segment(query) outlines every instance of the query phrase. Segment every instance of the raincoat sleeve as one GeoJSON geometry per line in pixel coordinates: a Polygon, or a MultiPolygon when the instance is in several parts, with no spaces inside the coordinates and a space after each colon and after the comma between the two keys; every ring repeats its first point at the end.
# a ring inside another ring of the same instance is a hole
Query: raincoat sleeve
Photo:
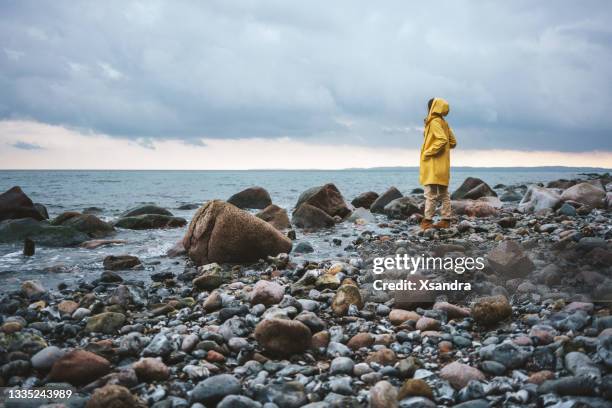
{"type": "Polygon", "coordinates": [[[457,142],[455,137],[454,133],[450,127],[449,128],[449,136],[450,147],[451,149],[456,147],[457,142]]]}
{"type": "Polygon", "coordinates": [[[432,141],[430,146],[424,153],[424,157],[429,157],[434,156],[440,152],[440,151],[449,141],[448,137],[441,124],[437,120],[433,120],[429,126],[429,132],[431,133],[432,141]]]}

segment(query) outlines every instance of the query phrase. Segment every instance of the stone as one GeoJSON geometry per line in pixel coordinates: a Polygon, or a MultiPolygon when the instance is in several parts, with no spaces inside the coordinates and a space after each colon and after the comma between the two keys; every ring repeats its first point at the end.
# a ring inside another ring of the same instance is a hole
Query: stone
{"type": "Polygon", "coordinates": [[[257,217],[267,222],[271,225],[278,230],[285,230],[291,228],[291,223],[287,214],[286,210],[273,204],[266,207],[261,211],[256,214],[256,218],[257,217]]]}
{"type": "Polygon", "coordinates": [[[145,408],[146,404],[136,396],[133,395],[126,387],[114,384],[108,384],[103,387],[96,389],[87,402],[86,408],[145,408]]]}
{"type": "Polygon", "coordinates": [[[109,361],[93,353],[84,350],[76,349],[65,354],[55,361],[49,374],[49,380],[59,382],[66,382],[77,386],[87,384],[109,373],[111,368],[109,361]]]}
{"type": "Polygon", "coordinates": [[[27,237],[24,241],[23,251],[23,255],[29,257],[35,255],[35,243],[32,239],[28,238],[27,237]]]}
{"type": "Polygon", "coordinates": [[[188,223],[184,218],[157,214],[146,214],[142,215],[119,218],[115,223],[114,226],[119,228],[137,230],[171,228],[179,228],[184,226],[188,223]]]}
{"type": "Polygon", "coordinates": [[[458,319],[468,317],[470,316],[470,311],[469,309],[446,302],[436,302],[433,307],[434,310],[439,310],[445,312],[449,319],[458,319]]]}
{"type": "Polygon", "coordinates": [[[436,290],[429,290],[421,289],[421,280],[427,280],[427,278],[419,274],[411,274],[403,279],[412,282],[416,285],[414,290],[397,290],[393,291],[395,301],[394,306],[397,308],[407,310],[414,310],[419,307],[426,308],[431,308],[435,302],[437,294],[436,290]]]}
{"type": "Polygon", "coordinates": [[[583,396],[588,396],[595,395],[596,391],[593,385],[593,379],[586,377],[569,376],[545,381],[539,386],[537,391],[539,395],[553,393],[560,395],[583,396]]]}
{"type": "Polygon", "coordinates": [[[60,215],[50,222],[52,225],[69,227],[85,233],[90,237],[97,238],[101,238],[113,233],[114,231],[112,224],[103,221],[93,214],[82,214],[78,212],[67,212],[60,215]]]}
{"type": "Polygon", "coordinates": [[[591,378],[601,378],[601,372],[599,368],[594,364],[590,357],[581,352],[575,351],[566,354],[564,360],[565,366],[567,370],[576,376],[587,376],[591,378]]]}
{"type": "Polygon", "coordinates": [[[437,320],[432,318],[426,317],[422,317],[416,322],[416,326],[415,326],[417,330],[426,331],[430,331],[439,330],[441,326],[440,321],[437,320]]]}
{"type": "Polygon", "coordinates": [[[157,333],[145,348],[142,352],[142,356],[159,357],[165,357],[169,355],[174,349],[173,345],[168,338],[165,333],[157,333]]]}
{"type": "Polygon", "coordinates": [[[451,200],[451,206],[456,215],[465,215],[469,217],[482,218],[490,217],[498,215],[499,210],[502,206],[501,202],[498,198],[486,196],[475,200],[468,199],[456,200],[451,200]]]}
{"type": "Polygon", "coordinates": [[[217,288],[230,280],[232,274],[228,271],[225,271],[215,262],[198,267],[199,276],[192,280],[192,285],[199,290],[212,290],[217,288]]]}
{"type": "Polygon", "coordinates": [[[309,242],[302,241],[297,244],[293,250],[294,253],[301,254],[306,253],[310,253],[314,252],[314,248],[312,246],[309,242]]]}
{"type": "Polygon", "coordinates": [[[375,216],[368,210],[364,208],[358,207],[360,208],[355,209],[352,213],[347,219],[349,221],[360,225],[368,223],[374,223],[376,220],[375,216]]]}
{"type": "Polygon", "coordinates": [[[484,374],[478,369],[462,363],[455,361],[443,367],[439,374],[441,378],[447,381],[456,389],[460,389],[466,386],[470,381],[475,380],[481,381],[485,380],[484,374]]]}
{"type": "Polygon", "coordinates": [[[127,242],[126,240],[112,239],[96,239],[92,240],[89,240],[81,243],[79,246],[86,249],[95,249],[103,246],[114,245],[126,244],[127,242]]]}
{"type": "Polygon", "coordinates": [[[251,294],[251,305],[262,304],[266,306],[271,306],[271,305],[280,303],[282,300],[285,292],[284,287],[275,282],[263,280],[259,280],[255,285],[251,294]]]}
{"type": "Polygon", "coordinates": [[[21,283],[21,293],[28,298],[32,298],[37,297],[47,292],[42,284],[37,280],[27,280],[21,283]]]}
{"type": "Polygon", "coordinates": [[[414,214],[420,214],[421,212],[419,204],[413,197],[408,196],[406,197],[401,197],[393,200],[383,207],[383,211],[389,218],[394,219],[405,220],[409,218],[414,214]]]}
{"type": "Polygon", "coordinates": [[[345,357],[336,357],[331,361],[330,368],[330,374],[333,375],[343,375],[341,374],[351,375],[353,371],[355,364],[351,358],[345,357]]]}
{"type": "Polygon", "coordinates": [[[486,360],[481,362],[480,368],[485,372],[491,375],[496,376],[503,376],[507,369],[504,365],[496,361],[490,360],[486,360]]]}
{"type": "Polygon", "coordinates": [[[415,312],[399,309],[392,309],[388,316],[389,320],[393,325],[398,326],[410,320],[415,322],[419,320],[421,316],[415,312]]]}
{"type": "Polygon", "coordinates": [[[241,191],[231,196],[227,201],[228,203],[232,204],[241,209],[264,209],[272,204],[271,198],[267,190],[262,187],[255,186],[257,187],[251,187],[241,191]]]}
{"type": "Polygon", "coordinates": [[[366,332],[361,332],[363,333],[358,333],[351,338],[347,343],[348,347],[353,350],[357,350],[361,348],[367,348],[371,347],[374,343],[375,339],[371,334],[366,332]]]}
{"type": "Polygon", "coordinates": [[[401,387],[399,391],[398,399],[402,399],[413,396],[418,396],[425,397],[429,399],[433,399],[433,392],[429,385],[425,381],[421,379],[407,379],[401,387]]]}
{"type": "Polygon", "coordinates": [[[307,203],[304,203],[293,212],[292,221],[296,227],[313,230],[334,226],[336,222],[333,217],[330,216],[322,210],[307,203]]]}
{"type": "Polygon", "coordinates": [[[519,202],[522,200],[523,196],[519,193],[513,190],[509,190],[505,192],[500,196],[500,201],[505,202],[519,202]]]}
{"type": "Polygon", "coordinates": [[[563,203],[559,209],[557,211],[558,214],[573,217],[577,215],[577,212],[575,208],[571,205],[567,203],[563,203]]]}
{"type": "Polygon", "coordinates": [[[324,320],[319,317],[314,313],[309,311],[303,311],[295,317],[295,320],[299,321],[303,323],[310,329],[311,333],[316,333],[324,330],[327,326],[324,320]]]}
{"type": "Polygon", "coordinates": [[[370,191],[362,193],[352,200],[351,203],[355,208],[359,208],[370,209],[371,206],[379,196],[376,192],[370,191]]]}
{"type": "Polygon", "coordinates": [[[70,227],[53,225],[46,221],[38,221],[32,218],[24,218],[20,219],[8,219],[0,222],[0,243],[7,243],[22,242],[27,238],[33,240],[37,246],[60,247],[75,246],[89,239],[89,235],[70,227]]]}
{"type": "Polygon", "coordinates": [[[450,195],[452,200],[466,199],[470,199],[474,200],[483,197],[497,197],[497,195],[493,189],[485,182],[478,178],[468,177],[464,181],[460,187],[450,195]]]}
{"type": "Polygon", "coordinates": [[[228,395],[234,395],[242,393],[240,383],[233,375],[227,374],[220,374],[208,378],[202,381],[195,386],[191,392],[190,396],[190,400],[192,403],[199,402],[209,406],[214,406],[228,395]]]}
{"type": "Polygon", "coordinates": [[[554,190],[534,185],[531,185],[518,205],[518,209],[522,212],[527,213],[532,213],[544,210],[554,210],[561,205],[561,198],[554,190]]]}
{"type": "Polygon", "coordinates": [[[513,217],[504,217],[497,222],[500,227],[505,228],[513,228],[515,227],[517,223],[517,219],[513,217]]]}
{"type": "Polygon", "coordinates": [[[392,201],[399,198],[403,197],[400,191],[395,187],[391,187],[381,195],[371,204],[370,209],[371,213],[384,213],[384,207],[392,201]]]}
{"type": "Polygon", "coordinates": [[[30,361],[33,368],[40,371],[47,371],[51,369],[54,363],[64,355],[65,351],[62,350],[55,346],[48,346],[38,352],[32,356],[30,361]]]}
{"type": "Polygon", "coordinates": [[[79,305],[78,303],[70,300],[63,300],[65,301],[61,301],[58,305],[58,311],[63,315],[70,315],[70,316],[78,309],[79,305]]]}
{"type": "Polygon", "coordinates": [[[528,256],[523,251],[520,245],[516,241],[506,240],[501,242],[492,250],[487,255],[487,259],[491,267],[494,271],[507,279],[518,278],[524,277],[534,270],[535,266],[528,256]]]}
{"type": "Polygon", "coordinates": [[[347,314],[348,310],[351,305],[355,305],[358,309],[362,309],[364,304],[358,287],[354,285],[350,284],[344,284],[338,288],[334,297],[332,303],[331,307],[333,312],[336,316],[343,316],[347,314]]]}
{"type": "Polygon", "coordinates": [[[217,408],[261,408],[262,404],[249,398],[245,396],[233,395],[227,395],[217,406],[217,408]]]}
{"type": "Polygon", "coordinates": [[[554,379],[555,376],[554,372],[547,370],[543,370],[534,373],[530,375],[527,381],[528,382],[534,384],[539,385],[543,383],[548,380],[554,379]]]}
{"type": "Polygon", "coordinates": [[[130,269],[136,266],[141,265],[141,261],[138,257],[130,255],[120,255],[118,256],[110,255],[105,257],[103,261],[103,265],[106,270],[115,270],[130,269]]]}
{"type": "Polygon", "coordinates": [[[379,381],[370,389],[369,394],[369,398],[370,408],[394,408],[398,407],[398,391],[390,382],[386,381],[379,381]]]}
{"type": "Polygon", "coordinates": [[[265,387],[261,387],[256,397],[261,401],[270,401],[270,405],[266,404],[264,408],[274,408],[278,407],[287,408],[296,408],[303,407],[308,401],[305,390],[304,385],[297,381],[287,381],[275,384],[271,383],[265,387]]]}
{"type": "Polygon", "coordinates": [[[160,358],[145,357],[132,364],[132,367],[141,381],[162,381],[168,379],[170,375],[170,371],[160,358]]]}
{"type": "Polygon", "coordinates": [[[605,203],[606,193],[602,188],[599,188],[589,183],[583,182],[570,187],[561,193],[561,200],[566,201],[571,201],[579,203],[589,208],[603,208],[605,203]]]}
{"type": "Polygon", "coordinates": [[[477,323],[487,326],[495,324],[512,316],[512,308],[505,296],[501,295],[496,296],[482,297],[474,302],[471,308],[471,315],[477,323]]]}
{"type": "Polygon", "coordinates": [[[162,215],[169,216],[173,216],[173,214],[168,210],[164,208],[151,204],[147,204],[130,209],[121,214],[120,217],[131,217],[150,214],[162,215]]]}
{"type": "Polygon", "coordinates": [[[274,319],[265,319],[258,323],[255,329],[255,338],[262,348],[273,354],[280,355],[287,355],[298,354],[303,352],[310,348],[312,336],[310,329],[306,325],[301,322],[293,320],[272,318],[274,319]]]}
{"type": "Polygon", "coordinates": [[[295,206],[296,210],[300,208],[301,205],[308,204],[321,210],[331,217],[337,216],[341,218],[344,218],[349,215],[351,211],[347,206],[341,193],[334,184],[329,183],[322,186],[310,188],[301,194],[295,206]]]}
{"type": "Polygon", "coordinates": [[[383,347],[369,354],[365,361],[368,363],[376,363],[382,365],[394,365],[397,361],[397,357],[394,351],[389,348],[383,347]]]}
{"type": "Polygon", "coordinates": [[[480,357],[484,360],[491,360],[503,364],[506,368],[511,369],[521,368],[531,356],[531,352],[526,348],[524,348],[510,341],[507,341],[500,344],[493,344],[482,347],[479,351],[480,357]]]}
{"type": "Polygon", "coordinates": [[[223,303],[222,302],[222,297],[220,292],[218,291],[213,291],[205,300],[203,304],[203,307],[206,312],[210,313],[218,310],[221,309],[223,303]]]}
{"type": "Polygon", "coordinates": [[[252,262],[282,253],[290,253],[292,241],[268,223],[237,207],[219,200],[208,201],[204,206],[197,210],[189,225],[188,230],[184,238],[183,243],[189,257],[198,265],[207,264],[212,262],[223,263],[243,263],[252,262]]]}
{"type": "Polygon", "coordinates": [[[85,330],[89,332],[93,332],[109,334],[114,334],[122,327],[125,322],[126,318],[122,313],[109,312],[105,312],[89,317],[85,330]]]}
{"type": "Polygon", "coordinates": [[[40,221],[46,219],[38,210],[32,201],[22,190],[19,186],[15,186],[0,195],[0,221],[11,219],[31,218],[40,221]]]}

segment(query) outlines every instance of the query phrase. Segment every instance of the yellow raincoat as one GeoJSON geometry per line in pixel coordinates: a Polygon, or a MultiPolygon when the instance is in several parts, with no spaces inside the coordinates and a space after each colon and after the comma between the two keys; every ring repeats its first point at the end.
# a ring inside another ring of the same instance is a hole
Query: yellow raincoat
{"type": "Polygon", "coordinates": [[[424,140],[421,151],[420,162],[420,184],[425,185],[434,184],[448,186],[450,177],[450,150],[456,146],[456,139],[451,129],[443,117],[449,113],[449,105],[447,101],[441,98],[435,98],[425,121],[424,140]]]}

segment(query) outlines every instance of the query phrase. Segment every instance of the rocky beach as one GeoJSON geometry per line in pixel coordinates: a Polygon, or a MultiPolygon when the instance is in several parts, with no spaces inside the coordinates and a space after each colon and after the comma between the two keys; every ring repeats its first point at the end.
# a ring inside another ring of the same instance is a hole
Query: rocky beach
{"type": "Polygon", "coordinates": [[[396,187],[372,185],[373,190],[347,197],[333,182],[296,193],[293,207],[279,206],[265,187],[250,187],[222,200],[183,204],[190,217],[177,216],[174,210],[151,204],[130,208],[110,220],[100,216],[99,208],[69,209],[50,218],[45,205],[34,203],[20,187],[14,187],[0,195],[0,242],[24,247],[23,261],[46,247],[78,248],[87,251],[110,247],[120,252],[105,256],[98,276],[50,285],[35,279],[20,279],[18,287],[0,290],[0,386],[15,389],[73,390],[70,399],[3,399],[6,407],[217,407],[224,408],[423,407],[609,407],[612,400],[612,213],[612,175],[605,173],[533,184],[492,185],[476,177],[467,177],[451,196],[456,220],[448,229],[419,231],[423,208],[422,189],[402,192],[396,187]],[[172,230],[180,235],[160,261],[148,262],[120,249],[127,243],[118,233],[128,230],[141,231],[172,230]],[[443,268],[420,268],[412,273],[388,267],[382,274],[373,273],[375,259],[402,257],[483,258],[483,268],[458,272],[443,268]],[[377,283],[402,280],[432,282],[432,290],[377,290],[377,283]],[[307,256],[317,250],[303,237],[324,230],[332,254],[316,260],[307,256]],[[444,283],[457,281],[471,290],[444,290],[444,283]],[[147,280],[133,277],[136,270],[147,275],[147,280]]]}

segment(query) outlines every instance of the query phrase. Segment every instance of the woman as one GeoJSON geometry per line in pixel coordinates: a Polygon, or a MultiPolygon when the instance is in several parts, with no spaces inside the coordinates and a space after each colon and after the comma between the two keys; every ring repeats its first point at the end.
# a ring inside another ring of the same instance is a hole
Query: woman
{"type": "Polygon", "coordinates": [[[449,114],[449,105],[447,101],[441,98],[433,98],[428,103],[428,114],[425,120],[424,140],[420,158],[420,182],[424,187],[426,199],[424,217],[421,223],[421,229],[426,230],[432,228],[449,228],[452,216],[450,197],[448,191],[450,175],[450,150],[456,146],[456,139],[444,117],[449,114]],[[441,204],[441,220],[433,225],[433,220],[438,202],[441,204]]]}

